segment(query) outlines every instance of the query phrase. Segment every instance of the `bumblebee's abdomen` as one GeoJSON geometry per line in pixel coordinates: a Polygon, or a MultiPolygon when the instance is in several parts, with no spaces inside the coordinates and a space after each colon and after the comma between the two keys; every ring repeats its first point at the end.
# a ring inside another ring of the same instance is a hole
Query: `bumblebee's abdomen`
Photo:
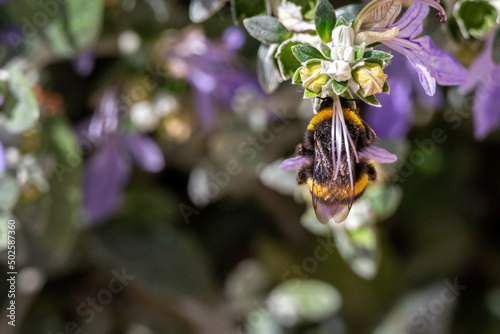
{"type": "MultiPolygon", "coordinates": [[[[350,185],[347,184],[340,186],[330,182],[321,183],[317,182],[313,182],[313,178],[308,176],[307,181],[308,187],[312,194],[316,196],[323,201],[329,203],[333,203],[337,204],[346,203],[350,201],[351,197],[350,185]]],[[[360,198],[363,194],[367,186],[368,180],[368,174],[362,174],[355,180],[354,186],[353,197],[354,201],[360,198]]]]}

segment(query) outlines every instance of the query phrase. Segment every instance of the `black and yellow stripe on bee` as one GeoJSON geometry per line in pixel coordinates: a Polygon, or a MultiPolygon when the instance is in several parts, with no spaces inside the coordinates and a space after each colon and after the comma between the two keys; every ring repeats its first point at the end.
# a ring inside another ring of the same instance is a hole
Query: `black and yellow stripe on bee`
{"type": "MultiPolygon", "coordinates": [[[[350,199],[350,192],[348,188],[351,185],[347,185],[342,189],[337,189],[333,195],[329,184],[324,185],[316,183],[313,188],[313,178],[308,178],[307,183],[309,190],[316,196],[326,201],[334,200],[340,202],[346,201],[350,199]]],[[[354,184],[354,189],[353,196],[354,200],[358,199],[364,192],[366,188],[369,179],[368,174],[364,173],[358,177],[354,184]]]]}
{"type": "MultiPolygon", "coordinates": [[[[330,108],[325,108],[319,111],[311,120],[307,128],[309,130],[315,130],[316,126],[322,122],[331,120],[333,115],[333,107],[328,107],[330,108]]],[[[365,127],[363,123],[359,117],[356,112],[351,109],[347,108],[342,108],[344,118],[346,122],[352,122],[358,127],[364,131],[365,127]]]]}

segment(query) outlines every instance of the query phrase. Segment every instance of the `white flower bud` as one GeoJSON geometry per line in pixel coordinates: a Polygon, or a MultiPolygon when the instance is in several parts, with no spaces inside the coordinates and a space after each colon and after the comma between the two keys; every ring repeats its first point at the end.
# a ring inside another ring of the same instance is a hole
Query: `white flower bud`
{"type": "Polygon", "coordinates": [[[333,47],[344,47],[351,46],[353,45],[354,37],[354,32],[352,28],[348,26],[345,26],[341,25],[333,30],[332,33],[332,42],[333,47]]]}
{"type": "Polygon", "coordinates": [[[336,60],[332,62],[322,62],[322,72],[328,74],[333,80],[340,81],[345,81],[351,79],[351,68],[348,63],[342,60],[336,60]]]}

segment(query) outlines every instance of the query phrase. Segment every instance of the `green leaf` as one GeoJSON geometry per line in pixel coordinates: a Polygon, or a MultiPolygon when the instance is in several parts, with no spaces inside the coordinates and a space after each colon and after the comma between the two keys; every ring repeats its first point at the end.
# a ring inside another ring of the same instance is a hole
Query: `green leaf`
{"type": "Polygon", "coordinates": [[[389,85],[387,81],[386,80],[383,86],[382,91],[382,92],[388,94],[390,93],[390,89],[389,85]]]}
{"type": "Polygon", "coordinates": [[[30,83],[24,75],[21,69],[21,64],[14,62],[6,66],[9,73],[9,83],[8,81],[9,93],[6,97],[3,108],[5,115],[5,125],[8,130],[14,133],[21,133],[33,127],[39,119],[39,107],[30,83]]]}
{"type": "Polygon", "coordinates": [[[341,16],[340,16],[337,21],[335,25],[335,29],[336,28],[340,26],[347,26],[349,25],[345,19],[341,16]]]}
{"type": "Polygon", "coordinates": [[[495,27],[499,14],[496,8],[487,1],[462,1],[459,8],[455,13],[460,29],[465,38],[469,38],[469,34],[476,38],[480,38],[484,37],[495,27]]]}
{"type": "Polygon", "coordinates": [[[375,96],[376,95],[372,95],[364,97],[363,97],[359,91],[358,90],[357,94],[360,99],[366,103],[373,106],[377,107],[381,107],[381,105],[380,103],[375,96]]]}
{"type": "Polygon", "coordinates": [[[292,47],[292,51],[294,56],[302,63],[312,59],[321,59],[326,60],[326,59],[320,51],[313,47],[309,45],[304,44],[300,44],[292,47]]]}
{"type": "Polygon", "coordinates": [[[270,294],[268,302],[277,303],[270,310],[279,322],[290,326],[305,321],[314,322],[318,322],[334,315],[340,308],[342,304],[342,295],[331,285],[322,281],[311,279],[302,279],[299,284],[294,280],[285,281],[277,286],[270,294]],[[286,307],[289,313],[277,311],[286,307]],[[294,317],[288,315],[293,313],[294,317]]]}
{"type": "Polygon", "coordinates": [[[304,66],[300,67],[295,71],[295,72],[292,78],[292,84],[302,84],[303,82],[301,78],[300,71],[303,67],[304,66]]]}
{"type": "Polygon", "coordinates": [[[363,61],[366,63],[373,63],[378,65],[382,67],[383,68],[385,67],[384,62],[382,59],[372,58],[367,58],[363,61]]]}
{"type": "Polygon", "coordinates": [[[261,44],[258,50],[257,59],[257,76],[260,84],[265,92],[269,94],[275,91],[278,87],[282,81],[280,72],[277,65],[274,53],[270,52],[270,46],[263,44],[261,44]]]}
{"type": "Polygon", "coordinates": [[[73,0],[71,1],[66,1],[66,12],[67,16],[68,32],[72,39],[75,47],[80,50],[88,49],[96,40],[100,33],[103,19],[104,9],[104,0],[73,0]]]}
{"type": "Polygon", "coordinates": [[[393,56],[389,53],[377,50],[372,50],[374,51],[368,51],[364,53],[363,57],[369,59],[374,59],[381,60],[382,62],[382,67],[385,68],[390,62],[393,56]]]}
{"type": "Polygon", "coordinates": [[[301,65],[300,61],[298,61],[292,52],[292,47],[299,44],[297,42],[287,41],[279,46],[276,56],[281,74],[283,79],[286,80],[290,79],[294,74],[295,72],[301,65]]]}
{"type": "Polygon", "coordinates": [[[243,24],[251,36],[258,40],[262,43],[267,44],[274,44],[281,43],[292,37],[292,32],[288,31],[276,18],[269,16],[260,15],[258,16],[247,18],[243,20],[243,24]]]}
{"type": "Polygon", "coordinates": [[[199,23],[205,21],[222,8],[228,0],[191,0],[189,10],[189,18],[195,23],[199,23]]]}
{"type": "Polygon", "coordinates": [[[246,18],[265,14],[267,13],[266,2],[265,0],[247,0],[243,1],[239,0],[230,0],[233,22],[237,25],[240,23],[246,18]]]}
{"type": "Polygon", "coordinates": [[[19,187],[16,178],[12,176],[5,171],[0,172],[0,213],[10,214],[11,211],[14,207],[16,203],[19,196],[19,187]]]}
{"type": "Polygon", "coordinates": [[[316,30],[319,36],[324,43],[327,43],[331,41],[331,36],[333,28],[334,29],[336,21],[335,11],[333,7],[328,0],[319,0],[315,13],[315,20],[316,30]]]}
{"type": "Polygon", "coordinates": [[[319,96],[319,94],[312,91],[306,88],[305,89],[303,98],[306,99],[314,98],[319,96]]]}
{"type": "Polygon", "coordinates": [[[348,80],[340,82],[333,80],[332,85],[334,92],[338,95],[342,94],[347,89],[348,85],[348,80]]]}
{"type": "Polygon", "coordinates": [[[324,43],[320,43],[320,46],[321,50],[320,50],[322,53],[326,58],[330,58],[331,54],[331,50],[329,46],[324,43]]]}
{"type": "Polygon", "coordinates": [[[357,61],[363,57],[365,47],[365,43],[364,42],[356,49],[355,54],[354,61],[357,61]]]}
{"type": "Polygon", "coordinates": [[[351,22],[354,21],[358,14],[362,9],[364,6],[364,4],[351,4],[335,9],[336,17],[340,17],[342,16],[347,22],[351,22]]]}
{"type": "Polygon", "coordinates": [[[69,58],[73,56],[78,52],[72,47],[69,37],[66,32],[66,26],[64,18],[62,16],[56,18],[48,24],[44,31],[45,37],[53,53],[58,56],[63,57],[69,58]]]}
{"type": "Polygon", "coordinates": [[[495,64],[499,64],[500,62],[500,29],[497,29],[494,38],[492,50],[492,55],[493,61],[495,64]]]}

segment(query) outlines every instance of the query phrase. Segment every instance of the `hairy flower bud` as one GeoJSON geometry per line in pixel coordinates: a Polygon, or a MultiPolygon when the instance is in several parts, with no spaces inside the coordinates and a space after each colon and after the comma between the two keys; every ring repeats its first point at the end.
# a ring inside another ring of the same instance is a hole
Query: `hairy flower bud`
{"type": "Polygon", "coordinates": [[[383,71],[382,67],[378,64],[372,63],[365,63],[365,65],[359,67],[354,70],[352,74],[354,81],[360,85],[360,89],[359,93],[364,97],[383,92],[383,87],[386,81],[387,75],[383,71]]]}
{"type": "Polygon", "coordinates": [[[338,81],[345,81],[351,79],[351,68],[347,62],[342,60],[336,60],[332,62],[324,61],[323,60],[322,64],[322,72],[328,74],[333,80],[338,81]]]}
{"type": "Polygon", "coordinates": [[[332,42],[333,47],[346,47],[351,46],[353,45],[354,37],[354,31],[351,27],[342,25],[335,28],[332,32],[332,42]]]}
{"type": "Polygon", "coordinates": [[[305,66],[300,70],[300,76],[303,83],[302,84],[304,87],[316,93],[320,93],[322,90],[322,86],[328,82],[329,78],[327,74],[322,74],[322,68],[321,64],[318,63],[305,66]]]}

